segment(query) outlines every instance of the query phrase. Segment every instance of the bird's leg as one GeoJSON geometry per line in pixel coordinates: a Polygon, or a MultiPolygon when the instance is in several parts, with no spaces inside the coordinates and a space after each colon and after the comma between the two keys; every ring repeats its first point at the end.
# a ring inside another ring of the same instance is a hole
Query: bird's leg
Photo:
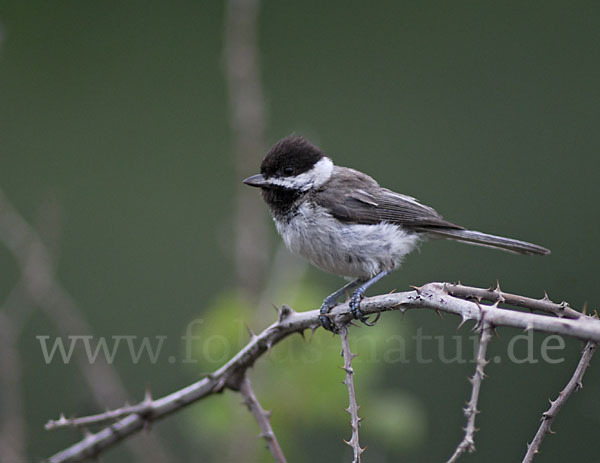
{"type": "Polygon", "coordinates": [[[366,290],[371,286],[389,273],[389,271],[382,271],[370,279],[366,281],[354,291],[349,303],[350,308],[355,318],[359,320],[363,323],[368,326],[374,326],[374,321],[373,323],[369,322],[367,318],[360,310],[360,303],[363,297],[366,290]]]}
{"type": "Polygon", "coordinates": [[[325,298],[321,306],[319,320],[324,329],[334,332],[334,328],[332,323],[330,319],[327,314],[331,309],[337,305],[337,299],[347,291],[352,290],[365,281],[359,278],[358,278],[348,283],[325,298]]]}

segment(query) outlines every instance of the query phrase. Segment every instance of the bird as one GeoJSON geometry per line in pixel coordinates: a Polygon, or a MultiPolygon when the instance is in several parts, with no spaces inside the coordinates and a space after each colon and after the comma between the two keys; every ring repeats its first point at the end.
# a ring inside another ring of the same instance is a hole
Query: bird
{"type": "Polygon", "coordinates": [[[526,255],[545,255],[551,253],[548,249],[532,243],[470,230],[446,220],[434,209],[421,203],[413,197],[382,187],[371,176],[351,168],[338,166],[319,148],[302,136],[290,135],[276,142],[270,149],[262,161],[259,173],[243,180],[244,184],[259,188],[273,218],[275,226],[285,245],[292,253],[302,256],[319,269],[349,279],[348,283],[325,298],[320,308],[319,321],[326,330],[337,332],[328,314],[342,295],[353,290],[349,305],[354,318],[369,326],[373,325],[360,310],[360,303],[369,287],[399,267],[404,257],[428,238],[444,238],[526,255]]]}

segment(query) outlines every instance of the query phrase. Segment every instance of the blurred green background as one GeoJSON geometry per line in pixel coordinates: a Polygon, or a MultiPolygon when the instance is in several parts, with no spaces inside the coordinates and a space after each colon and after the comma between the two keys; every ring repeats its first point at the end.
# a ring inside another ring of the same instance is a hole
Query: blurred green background
{"type": "MultiPolygon", "coordinates": [[[[190,383],[217,366],[247,340],[246,323],[258,332],[275,318],[274,304],[288,303],[297,310],[314,309],[342,280],[306,266],[283,251],[263,205],[257,210],[268,237],[260,290],[249,296],[236,281],[235,235],[245,226],[234,215],[241,193],[257,200],[256,190],[240,189],[224,54],[226,3],[214,1],[146,2],[30,1],[0,1],[0,188],[25,219],[37,229],[55,256],[57,278],[73,297],[94,338],[121,335],[166,339],[158,361],[132,361],[126,348],[117,353],[114,364],[132,402],[142,398],[146,386],[158,397],[190,383]],[[193,348],[194,363],[183,363],[187,348],[180,338],[195,318],[194,333],[202,338],[193,348]]],[[[600,5],[596,2],[531,2],[263,1],[258,15],[258,53],[266,119],[265,147],[293,131],[317,142],[338,164],[352,166],[373,175],[382,185],[415,196],[450,220],[475,229],[532,241],[552,249],[550,257],[523,257],[443,241],[429,242],[407,259],[401,270],[379,283],[370,294],[432,281],[456,281],[485,287],[499,280],[504,290],[541,298],[545,289],[554,300],[568,300],[574,308],[598,308],[599,159],[600,5]]],[[[469,395],[470,363],[442,363],[434,340],[424,344],[429,363],[418,363],[412,335],[442,336],[450,358],[457,333],[466,356],[473,351],[469,326],[456,331],[458,320],[414,311],[405,315],[387,313],[375,329],[351,329],[352,349],[362,354],[356,361],[358,400],[364,420],[360,435],[366,462],[444,462],[462,436],[462,408],[469,395]],[[406,339],[406,362],[398,362],[396,346],[397,335],[406,339]]],[[[278,346],[250,372],[261,405],[273,410],[273,424],[289,461],[349,461],[351,451],[341,440],[350,436],[338,340],[318,329],[307,343],[297,336],[278,346]]],[[[517,331],[501,328],[488,353],[503,360],[489,366],[480,401],[475,453],[462,460],[494,462],[520,461],[548,403],[566,383],[577,361],[580,344],[567,338],[562,363],[511,364],[506,357],[508,344],[517,331]]],[[[24,301],[19,331],[14,333],[18,353],[26,461],[39,461],[81,438],[77,431],[43,431],[47,419],[101,411],[76,364],[45,363],[37,336],[60,336],[60,326],[34,304],[24,301]]],[[[257,428],[237,396],[226,391],[151,426],[152,443],[163,448],[154,461],[270,461],[257,428]]],[[[539,462],[596,461],[598,450],[600,369],[594,360],[581,390],[567,404],[542,447],[539,462]]],[[[19,265],[4,244],[0,248],[0,297],[8,298],[20,277],[19,265]]],[[[122,444],[106,453],[102,462],[134,461],[130,447],[122,444]]],[[[263,153],[250,153],[246,161],[258,168],[263,153]]],[[[535,335],[535,353],[545,336],[535,335]]]]}

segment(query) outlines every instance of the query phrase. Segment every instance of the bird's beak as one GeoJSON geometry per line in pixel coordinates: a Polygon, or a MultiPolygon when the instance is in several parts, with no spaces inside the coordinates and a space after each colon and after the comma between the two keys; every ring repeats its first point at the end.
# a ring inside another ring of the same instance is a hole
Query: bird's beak
{"type": "Polygon", "coordinates": [[[244,179],[243,182],[244,184],[255,187],[262,187],[267,185],[267,181],[266,180],[263,176],[262,174],[257,174],[244,179]]]}

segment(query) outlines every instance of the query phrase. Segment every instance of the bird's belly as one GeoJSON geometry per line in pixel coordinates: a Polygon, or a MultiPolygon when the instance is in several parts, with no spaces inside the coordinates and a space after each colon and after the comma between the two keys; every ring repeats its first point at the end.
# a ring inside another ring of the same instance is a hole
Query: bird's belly
{"type": "Polygon", "coordinates": [[[403,257],[415,248],[419,240],[418,235],[406,231],[395,225],[384,222],[372,225],[354,224],[346,224],[338,221],[325,212],[312,211],[305,215],[300,211],[288,221],[276,221],[277,229],[289,250],[304,257],[320,269],[337,275],[367,279],[384,270],[391,271],[399,265],[403,257]]]}

